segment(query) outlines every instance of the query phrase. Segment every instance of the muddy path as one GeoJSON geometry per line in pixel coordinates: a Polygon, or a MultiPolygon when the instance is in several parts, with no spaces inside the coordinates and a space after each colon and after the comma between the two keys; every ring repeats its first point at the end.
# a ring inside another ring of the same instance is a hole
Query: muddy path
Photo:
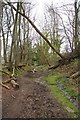
{"type": "Polygon", "coordinates": [[[36,76],[38,77],[34,77],[29,73],[25,72],[24,74],[18,77],[18,82],[20,86],[21,87],[17,90],[14,90],[11,86],[10,90],[5,90],[7,89],[3,88],[2,93],[2,117],[5,118],[65,118],[70,117],[67,115],[67,111],[65,111],[62,107],[57,101],[53,96],[52,98],[52,96],[49,89],[48,89],[46,85],[42,84],[41,77],[41,75],[36,76]]]}

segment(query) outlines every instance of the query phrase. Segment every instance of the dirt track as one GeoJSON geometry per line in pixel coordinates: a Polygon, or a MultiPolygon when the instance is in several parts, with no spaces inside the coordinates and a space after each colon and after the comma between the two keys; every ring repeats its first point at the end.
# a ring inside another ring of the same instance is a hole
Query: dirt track
{"type": "Polygon", "coordinates": [[[14,90],[11,86],[11,88],[12,89],[8,90],[4,88],[3,87],[3,92],[2,96],[3,94],[2,109],[2,117],[5,118],[66,118],[68,117],[67,113],[68,112],[64,110],[59,104],[55,98],[51,96],[49,89],[44,85],[38,82],[37,81],[37,80],[41,81],[40,75],[38,78],[30,78],[32,77],[27,75],[29,74],[30,75],[29,73],[25,72],[24,75],[18,77],[18,82],[20,86],[20,87],[18,90],[14,90]]]}

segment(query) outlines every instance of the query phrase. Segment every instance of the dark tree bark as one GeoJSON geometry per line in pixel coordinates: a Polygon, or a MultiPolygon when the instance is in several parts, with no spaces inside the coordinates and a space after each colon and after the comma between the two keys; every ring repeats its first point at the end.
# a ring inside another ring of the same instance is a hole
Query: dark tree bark
{"type": "MultiPolygon", "coordinates": [[[[4,33],[3,26],[2,27],[2,31],[3,43],[3,48],[4,58],[4,62],[7,63],[7,59],[6,52],[6,41],[4,33]]],[[[2,20],[3,18],[3,8],[2,10],[2,20]]],[[[2,25],[2,24],[1,23],[1,25],[2,25]]]]}
{"type": "Polygon", "coordinates": [[[9,70],[12,71],[12,62],[13,64],[12,59],[12,55],[14,51],[14,60],[16,56],[15,53],[15,40],[16,42],[15,37],[15,33],[17,21],[18,14],[19,4],[17,4],[17,8],[15,17],[14,24],[13,33],[12,37],[12,41],[10,53],[9,62],[9,70]],[[14,50],[13,52],[13,48],[14,46],[14,50]]]}
{"type": "Polygon", "coordinates": [[[4,32],[2,27],[2,30],[3,42],[4,54],[4,62],[7,63],[7,59],[6,50],[6,45],[5,42],[6,44],[5,40],[6,42],[4,32]]]}
{"type": "Polygon", "coordinates": [[[27,20],[33,27],[40,36],[45,40],[55,53],[59,55],[61,59],[58,60],[56,65],[49,68],[50,69],[54,68],[52,69],[54,69],[60,66],[60,65],[69,64],[70,63],[72,59],[79,58],[80,58],[80,51],[78,46],[77,45],[78,40],[77,31],[77,13],[76,9],[77,5],[76,7],[76,1],[75,4],[75,16],[76,14],[75,19],[75,38],[76,36],[75,41],[75,50],[74,50],[70,53],[69,53],[64,56],[57,51],[54,47],[53,45],[52,47],[52,45],[49,41],[42,33],[35,25],[29,18],[30,17],[28,17],[23,13],[25,12],[22,13],[18,10],[9,2],[7,2],[10,7],[11,5],[12,10],[13,9],[22,16],[26,19],[27,19],[27,20]]]}
{"type": "Polygon", "coordinates": [[[77,1],[75,0],[74,6],[75,10],[75,25],[74,38],[74,43],[75,49],[77,49],[78,41],[79,41],[78,36],[78,10],[77,5],[77,1]]]}
{"type": "Polygon", "coordinates": [[[55,69],[60,66],[67,64],[69,64],[72,60],[78,58],[76,59],[80,59],[80,45],[78,45],[78,47],[74,50],[73,51],[73,52],[68,53],[65,55],[63,59],[59,59],[54,66],[49,67],[49,69],[55,69]]]}

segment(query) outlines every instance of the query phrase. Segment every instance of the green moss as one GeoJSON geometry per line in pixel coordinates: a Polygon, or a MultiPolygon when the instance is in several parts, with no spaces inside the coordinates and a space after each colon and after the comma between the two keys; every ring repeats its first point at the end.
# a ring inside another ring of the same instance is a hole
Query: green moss
{"type": "Polygon", "coordinates": [[[61,105],[66,109],[67,107],[73,110],[74,112],[73,114],[72,112],[73,116],[77,115],[74,113],[78,113],[78,109],[67,99],[59,89],[57,86],[48,86],[49,88],[49,90],[50,88],[52,93],[58,101],[58,103],[59,101],[61,105]]]}
{"type": "Polygon", "coordinates": [[[27,66],[23,67],[20,69],[15,70],[15,75],[18,75],[16,76],[23,74],[25,70],[26,71],[31,69],[31,66],[25,65],[27,66]]]}
{"type": "Polygon", "coordinates": [[[69,93],[70,96],[73,96],[78,97],[78,92],[74,91],[75,90],[71,88],[73,87],[66,86],[68,87],[65,87],[65,91],[69,93]]]}
{"type": "Polygon", "coordinates": [[[69,95],[73,96],[77,96],[77,92],[76,94],[72,88],[70,88],[69,83],[69,79],[59,74],[55,75],[56,74],[52,75],[49,75],[46,79],[45,77],[45,81],[46,81],[49,86],[48,86],[50,90],[51,88],[52,93],[55,97],[61,104],[66,110],[67,107],[73,110],[74,112],[73,114],[72,112],[72,116],[76,116],[76,114],[74,113],[78,113],[78,110],[67,98],[60,90],[59,87],[58,87],[54,85],[49,85],[50,84],[60,84],[64,86],[64,91],[68,92],[69,94],[69,95]]]}
{"type": "Polygon", "coordinates": [[[22,68],[25,70],[30,70],[32,66],[26,65],[26,66],[22,68]]]}
{"type": "Polygon", "coordinates": [[[70,85],[69,82],[69,78],[67,78],[63,76],[62,76],[59,74],[58,73],[56,77],[56,75],[51,76],[53,75],[47,77],[46,79],[45,77],[45,81],[49,84],[61,84],[64,88],[65,93],[66,92],[71,96],[76,96],[77,98],[78,94],[73,88],[74,87],[70,85]]]}
{"type": "Polygon", "coordinates": [[[79,64],[80,60],[79,59],[75,59],[72,63],[72,64],[77,65],[79,64]]]}
{"type": "Polygon", "coordinates": [[[45,78],[45,81],[49,84],[54,84],[58,83],[58,82],[61,77],[60,75],[56,75],[58,76],[55,75],[53,76],[47,76],[49,77],[45,78]]]}
{"type": "Polygon", "coordinates": [[[17,76],[22,74],[23,72],[23,70],[15,70],[15,75],[17,75],[17,76]]]}
{"type": "Polygon", "coordinates": [[[38,66],[35,66],[35,68],[39,71],[44,71],[48,69],[48,66],[46,65],[42,65],[38,66]]]}

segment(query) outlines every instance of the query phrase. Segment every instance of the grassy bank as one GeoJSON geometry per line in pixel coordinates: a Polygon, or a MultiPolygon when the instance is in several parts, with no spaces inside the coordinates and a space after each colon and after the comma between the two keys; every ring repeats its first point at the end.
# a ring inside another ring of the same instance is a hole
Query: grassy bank
{"type": "Polygon", "coordinates": [[[64,91],[68,93],[71,97],[72,96],[78,97],[78,93],[73,89],[73,87],[69,85],[69,78],[65,78],[65,77],[57,73],[56,74],[58,75],[53,74],[55,75],[50,75],[44,79],[46,82],[48,86],[51,91],[52,95],[54,95],[54,96],[63,107],[63,108],[67,110],[69,114],[73,117],[77,117],[79,111],[78,110],[73,104],[71,101],[70,103],[70,101],[63,93],[60,89],[58,85],[58,84],[63,86],[64,87],[64,91]]]}

